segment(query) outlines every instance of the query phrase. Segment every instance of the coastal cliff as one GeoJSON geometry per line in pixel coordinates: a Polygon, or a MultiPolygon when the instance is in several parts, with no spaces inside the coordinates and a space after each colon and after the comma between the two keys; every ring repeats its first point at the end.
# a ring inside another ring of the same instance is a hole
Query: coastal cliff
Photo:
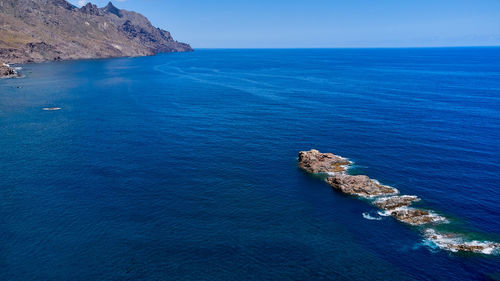
{"type": "Polygon", "coordinates": [[[110,1],[107,6],[100,8],[90,3],[80,8],[73,5],[64,0],[0,0],[0,61],[7,63],[21,63],[77,59],[119,57],[152,55],[164,52],[185,52],[194,50],[187,44],[175,41],[169,32],[155,27],[150,23],[148,19],[139,13],[118,9],[110,1]]]}

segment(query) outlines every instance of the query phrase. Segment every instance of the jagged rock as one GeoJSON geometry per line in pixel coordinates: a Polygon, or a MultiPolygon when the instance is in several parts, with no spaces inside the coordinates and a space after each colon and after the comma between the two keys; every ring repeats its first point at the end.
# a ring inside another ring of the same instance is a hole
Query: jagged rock
{"type": "Polygon", "coordinates": [[[107,13],[113,14],[119,17],[122,17],[120,13],[120,9],[119,9],[112,4],[112,2],[109,2],[105,7],[101,9],[103,11],[107,13]]]}
{"type": "Polygon", "coordinates": [[[373,204],[378,207],[385,210],[391,210],[402,207],[406,207],[410,205],[411,205],[412,202],[420,201],[420,200],[417,196],[409,195],[402,195],[400,196],[395,196],[380,198],[374,201],[373,204]]]}
{"type": "Polygon", "coordinates": [[[84,13],[91,15],[100,15],[100,10],[96,5],[89,3],[86,4],[86,5],[80,8],[80,10],[83,14],[84,13]]]}
{"type": "Polygon", "coordinates": [[[363,197],[371,197],[385,195],[395,194],[398,192],[397,189],[388,186],[382,185],[375,181],[364,175],[356,175],[356,176],[344,174],[338,174],[327,178],[326,181],[330,186],[347,194],[355,195],[363,197]]]}
{"type": "Polygon", "coordinates": [[[17,77],[19,76],[17,72],[12,68],[8,65],[1,63],[0,64],[0,78],[10,78],[17,77]]]}
{"type": "Polygon", "coordinates": [[[33,61],[50,60],[60,60],[61,58],[62,53],[56,49],[57,48],[44,42],[35,42],[33,43],[29,43],[24,46],[23,49],[26,55],[30,56],[30,57],[33,61]]]}
{"type": "Polygon", "coordinates": [[[110,3],[101,9],[90,3],[79,9],[65,0],[0,0],[0,61],[11,63],[19,63],[74,59],[153,55],[162,52],[175,52],[192,51],[191,47],[187,44],[175,41],[169,32],[155,27],[143,15],[131,11],[121,10],[110,3]]]}
{"type": "Polygon", "coordinates": [[[496,251],[500,250],[500,243],[493,242],[489,241],[464,241],[464,239],[456,234],[450,233],[439,233],[432,229],[428,229],[424,232],[424,236],[435,244],[440,248],[454,252],[462,251],[467,252],[481,253],[486,254],[490,254],[496,251]]]}
{"type": "Polygon", "coordinates": [[[446,221],[445,218],[431,213],[427,211],[419,209],[397,209],[393,211],[392,210],[391,215],[398,220],[412,225],[421,225],[436,222],[442,221],[446,221]]]}
{"type": "Polygon", "coordinates": [[[331,153],[322,153],[317,150],[313,149],[309,151],[301,151],[298,156],[299,160],[299,167],[310,173],[316,173],[339,172],[346,172],[346,166],[352,163],[348,160],[339,156],[337,156],[331,153]]]}
{"type": "Polygon", "coordinates": [[[69,10],[73,10],[77,8],[73,5],[69,3],[65,0],[52,0],[52,2],[54,5],[62,7],[69,10]]]}
{"type": "MultiPolygon", "coordinates": [[[[412,203],[421,200],[417,196],[409,195],[393,196],[399,191],[389,186],[384,186],[364,175],[358,175],[354,176],[346,173],[346,166],[350,164],[348,160],[330,153],[322,153],[314,149],[309,151],[301,151],[299,154],[299,167],[311,173],[333,173],[325,181],[334,188],[346,194],[355,195],[367,198],[379,196],[384,196],[373,201],[374,206],[386,211],[379,213],[382,217],[391,215],[399,221],[412,225],[421,225],[432,223],[447,222],[446,218],[435,214],[425,210],[408,208],[412,203]]],[[[460,251],[464,251],[489,254],[500,250],[500,243],[485,241],[475,241],[465,242],[453,234],[440,234],[429,228],[425,233],[425,237],[433,242],[439,247],[443,249],[455,252],[460,251]]],[[[363,213],[364,217],[370,219],[377,219],[363,213]]]]}

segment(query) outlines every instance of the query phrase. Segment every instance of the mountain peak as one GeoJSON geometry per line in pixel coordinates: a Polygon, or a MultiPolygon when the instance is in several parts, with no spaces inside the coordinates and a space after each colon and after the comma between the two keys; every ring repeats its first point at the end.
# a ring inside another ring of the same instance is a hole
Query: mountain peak
{"type": "Polygon", "coordinates": [[[96,5],[93,4],[89,2],[84,6],[80,8],[80,12],[81,11],[87,14],[95,15],[99,15],[99,10],[96,5]]]}
{"type": "Polygon", "coordinates": [[[0,37],[0,60],[9,63],[20,63],[85,58],[95,58],[152,55],[162,52],[175,52],[192,51],[191,47],[187,44],[175,41],[168,32],[154,27],[146,17],[134,12],[118,9],[111,3],[100,9],[94,4],[88,3],[79,9],[65,0],[0,0],[0,22],[7,23],[1,28],[0,37]]]}
{"type": "Polygon", "coordinates": [[[111,1],[102,9],[102,10],[108,13],[114,14],[115,15],[119,17],[123,17],[122,16],[120,12],[120,8],[119,10],[116,6],[115,7],[111,1]]]}

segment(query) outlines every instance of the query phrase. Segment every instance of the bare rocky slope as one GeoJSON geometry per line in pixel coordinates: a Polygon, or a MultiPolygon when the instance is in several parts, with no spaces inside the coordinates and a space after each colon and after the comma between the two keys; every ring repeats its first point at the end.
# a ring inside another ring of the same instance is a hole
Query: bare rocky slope
{"type": "Polygon", "coordinates": [[[163,52],[181,52],[192,51],[191,47],[187,44],[175,41],[169,32],[155,27],[150,23],[148,19],[139,13],[118,9],[110,2],[107,6],[100,8],[90,3],[80,8],[73,5],[64,0],[0,0],[0,63],[20,63],[75,59],[98,58],[152,55],[163,52]]]}

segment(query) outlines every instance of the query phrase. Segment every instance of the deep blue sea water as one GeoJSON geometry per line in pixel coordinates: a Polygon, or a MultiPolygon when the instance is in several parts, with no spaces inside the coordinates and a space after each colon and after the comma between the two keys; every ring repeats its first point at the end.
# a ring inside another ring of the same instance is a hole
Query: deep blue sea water
{"type": "Polygon", "coordinates": [[[398,222],[388,216],[380,220],[365,220],[363,212],[377,213],[375,208],[365,201],[336,192],[318,178],[297,169],[297,152],[314,148],[348,157],[356,163],[351,172],[364,174],[422,198],[420,205],[451,218],[445,229],[476,239],[500,240],[500,48],[431,48],[419,49],[246,50],[198,50],[193,53],[166,54],[150,57],[61,62],[23,65],[24,79],[0,80],[0,280],[421,280],[500,280],[500,257],[494,255],[458,254],[436,249],[422,238],[419,229],[398,222]],[[62,107],[61,111],[43,111],[43,107],[62,107]]]}

